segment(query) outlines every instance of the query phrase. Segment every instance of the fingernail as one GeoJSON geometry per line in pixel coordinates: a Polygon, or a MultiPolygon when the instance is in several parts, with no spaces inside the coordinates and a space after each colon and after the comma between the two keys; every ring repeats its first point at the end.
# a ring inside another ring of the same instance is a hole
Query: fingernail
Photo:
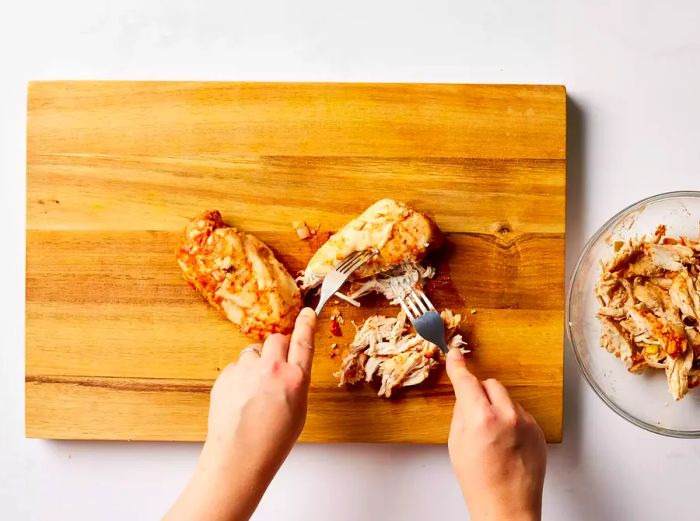
{"type": "Polygon", "coordinates": [[[315,317],[316,316],[315,312],[312,308],[308,307],[306,307],[301,310],[300,315],[311,316],[315,317]]]}

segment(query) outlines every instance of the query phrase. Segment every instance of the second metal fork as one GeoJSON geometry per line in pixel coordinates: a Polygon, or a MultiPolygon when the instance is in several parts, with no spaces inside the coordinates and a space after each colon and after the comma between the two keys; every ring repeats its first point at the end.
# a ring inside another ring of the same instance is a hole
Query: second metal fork
{"type": "Polygon", "coordinates": [[[440,315],[422,290],[405,281],[401,282],[392,282],[392,288],[403,310],[413,325],[419,335],[426,340],[438,346],[444,353],[448,353],[448,349],[445,338],[445,331],[444,324],[440,315]]]}

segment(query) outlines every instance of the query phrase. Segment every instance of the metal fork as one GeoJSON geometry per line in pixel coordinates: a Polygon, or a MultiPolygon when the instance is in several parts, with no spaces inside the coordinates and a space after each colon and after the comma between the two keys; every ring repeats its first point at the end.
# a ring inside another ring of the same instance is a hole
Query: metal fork
{"type": "Polygon", "coordinates": [[[318,316],[328,299],[336,293],[346,281],[352,273],[378,253],[377,249],[372,248],[366,250],[356,251],[345,258],[331,271],[324,277],[321,289],[319,302],[315,310],[316,315],[318,316]]]}
{"type": "Polygon", "coordinates": [[[392,281],[391,286],[402,308],[418,333],[422,338],[438,346],[444,353],[448,353],[448,349],[445,338],[445,331],[444,324],[440,315],[422,290],[405,281],[398,282],[392,281]]]}

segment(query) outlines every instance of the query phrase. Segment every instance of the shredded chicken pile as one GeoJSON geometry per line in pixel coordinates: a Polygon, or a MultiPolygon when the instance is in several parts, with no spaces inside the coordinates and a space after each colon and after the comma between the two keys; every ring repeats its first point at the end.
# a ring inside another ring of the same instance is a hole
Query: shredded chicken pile
{"type": "MultiPolygon", "coordinates": [[[[443,355],[437,346],[423,339],[407,327],[405,314],[402,310],[397,317],[371,316],[359,327],[339,370],[334,376],[339,379],[339,387],[348,384],[355,384],[362,381],[370,382],[376,377],[381,379],[381,385],[377,395],[390,397],[394,389],[416,385],[424,381],[432,368],[440,365],[443,355]]],[[[445,310],[440,314],[445,324],[448,347],[461,347],[465,345],[461,335],[456,332],[462,317],[449,310],[445,310]]]]}
{"type": "Polygon", "coordinates": [[[700,243],[684,238],[665,237],[666,230],[662,224],[649,241],[646,237],[615,243],[616,255],[602,266],[602,273],[595,290],[601,305],[598,316],[601,322],[601,346],[620,358],[630,372],[640,373],[648,367],[665,370],[671,395],[676,400],[683,398],[689,389],[700,384],[700,243]]]}

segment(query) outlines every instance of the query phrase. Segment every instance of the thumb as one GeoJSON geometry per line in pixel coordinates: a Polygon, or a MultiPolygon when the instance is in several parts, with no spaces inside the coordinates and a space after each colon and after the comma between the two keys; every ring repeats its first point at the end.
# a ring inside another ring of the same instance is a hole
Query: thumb
{"type": "Polygon", "coordinates": [[[449,377],[454,385],[454,380],[467,374],[471,375],[471,373],[467,367],[463,354],[459,348],[451,348],[446,355],[446,369],[449,377]]]}
{"type": "Polygon", "coordinates": [[[446,357],[446,370],[454,388],[456,397],[469,402],[476,402],[482,400],[487,400],[485,393],[477,377],[470,372],[467,366],[462,353],[458,348],[451,348],[446,357]]]}

